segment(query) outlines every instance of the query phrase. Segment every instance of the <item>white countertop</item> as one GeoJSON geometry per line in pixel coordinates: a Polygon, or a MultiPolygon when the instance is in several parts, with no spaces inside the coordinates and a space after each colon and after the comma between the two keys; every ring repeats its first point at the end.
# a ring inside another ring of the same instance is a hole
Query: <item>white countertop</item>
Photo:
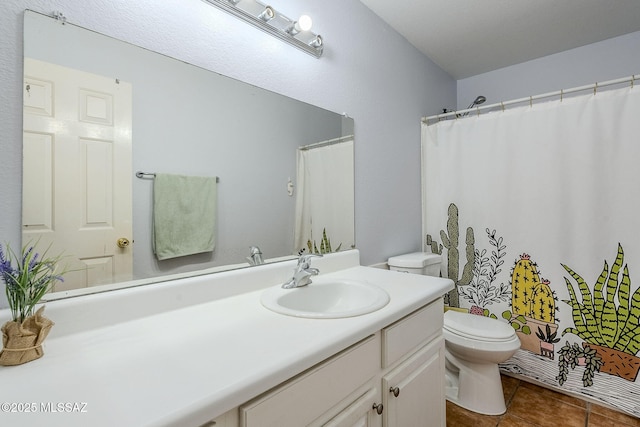
{"type": "MultiPolygon", "coordinates": [[[[355,266],[326,274],[346,279],[364,280],[384,288],[391,297],[389,304],[376,312],[360,316],[340,319],[304,319],[273,313],[259,304],[262,288],[197,304],[180,305],[141,317],[124,318],[85,328],[72,326],[70,319],[62,319],[61,334],[52,333],[45,343],[45,355],[41,359],[16,367],[0,367],[0,424],[13,426],[197,426],[245,402],[353,344],[441,296],[452,288],[452,281],[359,266],[355,266]],[[7,412],[7,403],[13,404],[10,408],[24,413],[7,412]],[[53,410],[44,413],[48,403],[53,410]]],[[[231,287],[234,276],[246,274],[239,270],[225,279],[231,287]]],[[[56,322],[58,309],[46,314],[56,322]]],[[[113,303],[107,309],[118,311],[118,306],[113,303]]],[[[254,276],[259,270],[249,269],[254,276]]]]}

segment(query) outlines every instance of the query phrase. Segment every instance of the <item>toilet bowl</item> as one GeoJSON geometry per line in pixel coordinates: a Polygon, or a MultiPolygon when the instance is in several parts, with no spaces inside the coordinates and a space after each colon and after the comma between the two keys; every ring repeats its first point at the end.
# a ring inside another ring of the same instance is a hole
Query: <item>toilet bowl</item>
{"type": "MultiPolygon", "coordinates": [[[[503,414],[506,409],[498,364],[508,360],[521,345],[513,327],[497,319],[451,310],[444,313],[443,335],[445,340],[446,399],[473,412],[489,415],[503,414]]],[[[441,255],[418,252],[389,258],[388,265],[391,270],[438,276],[440,271],[441,255]]]]}
{"type": "Polygon", "coordinates": [[[496,319],[449,310],[444,315],[443,335],[445,340],[446,378],[446,399],[473,412],[489,415],[499,415],[505,412],[506,408],[498,364],[507,360],[514,354],[521,344],[513,328],[507,324],[496,319]]]}

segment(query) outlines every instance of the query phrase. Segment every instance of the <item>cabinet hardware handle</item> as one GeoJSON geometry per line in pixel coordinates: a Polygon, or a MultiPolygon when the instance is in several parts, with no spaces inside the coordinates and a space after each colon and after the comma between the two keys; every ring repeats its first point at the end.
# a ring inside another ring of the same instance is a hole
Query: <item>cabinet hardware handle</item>
{"type": "Polygon", "coordinates": [[[398,397],[400,393],[400,391],[399,387],[390,387],[389,391],[395,396],[393,397],[398,397]]]}
{"type": "Polygon", "coordinates": [[[374,403],[373,405],[373,409],[375,409],[377,414],[380,415],[382,414],[384,408],[382,403],[378,404],[374,403]]]}

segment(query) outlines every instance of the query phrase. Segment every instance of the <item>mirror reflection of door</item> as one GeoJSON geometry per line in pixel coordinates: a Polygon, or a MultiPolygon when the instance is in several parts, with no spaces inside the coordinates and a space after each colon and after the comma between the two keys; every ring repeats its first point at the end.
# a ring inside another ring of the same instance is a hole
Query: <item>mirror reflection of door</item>
{"type": "Polygon", "coordinates": [[[36,60],[25,58],[24,101],[23,204],[23,245],[36,245],[40,254],[48,248],[50,256],[63,255],[63,263],[70,271],[54,290],[61,291],[132,279],[132,248],[125,243],[132,238],[132,167],[132,88],[130,84],[113,79],[36,60]]]}

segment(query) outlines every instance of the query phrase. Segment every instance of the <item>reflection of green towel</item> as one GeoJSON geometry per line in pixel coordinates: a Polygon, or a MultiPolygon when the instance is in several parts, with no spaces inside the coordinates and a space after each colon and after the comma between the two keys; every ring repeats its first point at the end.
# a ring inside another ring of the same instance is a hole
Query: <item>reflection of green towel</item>
{"type": "Polygon", "coordinates": [[[215,177],[198,177],[163,174],[155,174],[153,194],[154,198],[153,215],[153,246],[154,252],[159,260],[213,251],[215,244],[216,208],[217,190],[215,177]]]}

